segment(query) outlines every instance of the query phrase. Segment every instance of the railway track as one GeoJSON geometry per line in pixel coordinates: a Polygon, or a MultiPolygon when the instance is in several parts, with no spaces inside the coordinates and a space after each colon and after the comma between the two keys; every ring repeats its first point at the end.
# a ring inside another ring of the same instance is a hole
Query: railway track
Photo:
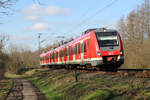
{"type": "Polygon", "coordinates": [[[117,75],[121,77],[128,77],[133,76],[139,78],[150,78],[150,69],[146,68],[148,69],[144,68],[145,69],[140,68],[136,69],[138,68],[120,68],[114,71],[102,70],[96,67],[86,66],[87,67],[83,66],[79,66],[75,67],[69,66],[70,67],[65,68],[67,67],[52,67],[55,69],[63,69],[61,68],[65,69],[64,68],[68,70],[75,70],[79,72],[92,72],[102,74],[113,75],[117,75]]]}
{"type": "Polygon", "coordinates": [[[129,77],[133,76],[139,78],[150,78],[150,69],[138,69],[132,68],[128,69],[130,68],[126,69],[124,68],[120,68],[115,71],[102,71],[99,69],[95,69],[90,71],[102,74],[113,75],[117,75],[121,77],[129,77]]]}
{"type": "MultiPolygon", "coordinates": [[[[132,77],[143,78],[150,78],[150,69],[148,68],[143,68],[145,69],[139,68],[120,68],[116,70],[113,71],[109,70],[110,71],[106,70],[101,70],[100,68],[88,66],[78,66],[74,67],[72,66],[66,67],[62,66],[64,67],[59,66],[55,67],[57,66],[52,66],[54,67],[50,67],[49,70],[54,69],[59,69],[57,70],[62,69],[70,70],[75,71],[77,72],[75,73],[86,72],[97,73],[101,74],[110,75],[116,75],[122,77],[130,77],[134,76],[132,77]]],[[[49,71],[47,70],[46,70],[44,71],[49,71]]]]}
{"type": "Polygon", "coordinates": [[[44,94],[39,91],[39,89],[38,89],[34,86],[28,81],[26,79],[20,78],[17,78],[13,79],[13,87],[9,92],[8,96],[7,96],[6,100],[46,100],[44,94]]]}

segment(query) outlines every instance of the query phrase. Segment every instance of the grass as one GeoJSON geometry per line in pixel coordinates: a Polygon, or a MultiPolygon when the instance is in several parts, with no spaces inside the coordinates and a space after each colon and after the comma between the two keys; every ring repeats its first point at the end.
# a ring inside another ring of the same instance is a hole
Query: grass
{"type": "Polygon", "coordinates": [[[36,81],[38,80],[37,76],[36,78],[29,77],[25,77],[28,79],[34,84],[45,94],[47,99],[50,100],[62,100],[62,98],[61,94],[60,94],[57,92],[56,92],[54,87],[50,85],[46,85],[41,81],[36,81]]]}
{"type": "Polygon", "coordinates": [[[88,95],[83,99],[85,100],[104,100],[108,99],[111,94],[111,91],[107,90],[100,90],[96,91],[88,95]]]}
{"type": "Polygon", "coordinates": [[[5,79],[1,81],[0,82],[0,100],[4,100],[8,94],[9,90],[11,89],[13,85],[13,81],[10,79],[5,79]]]}
{"type": "Polygon", "coordinates": [[[60,69],[62,70],[58,70],[44,71],[38,71],[31,75],[26,77],[29,80],[39,88],[45,95],[47,99],[48,100],[140,100],[144,99],[147,100],[149,99],[145,99],[150,97],[150,84],[144,87],[142,86],[140,81],[135,82],[135,80],[132,84],[128,79],[124,78],[121,79],[118,77],[111,78],[110,76],[106,76],[102,75],[96,76],[98,75],[94,73],[92,74],[90,73],[80,74],[79,78],[79,82],[75,82],[74,75],[73,77],[73,72],[70,71],[70,72],[60,69]],[[114,78],[119,78],[117,79],[114,78]]]}

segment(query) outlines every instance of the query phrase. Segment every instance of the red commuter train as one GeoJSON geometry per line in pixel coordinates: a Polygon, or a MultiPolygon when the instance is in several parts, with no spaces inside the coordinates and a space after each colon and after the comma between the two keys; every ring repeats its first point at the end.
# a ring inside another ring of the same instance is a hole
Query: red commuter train
{"type": "Polygon", "coordinates": [[[40,65],[43,66],[52,66],[63,65],[61,66],[68,65],[76,66],[83,65],[87,65],[96,66],[100,68],[113,69],[111,70],[116,69],[121,66],[124,62],[124,58],[123,45],[121,38],[119,34],[116,30],[101,28],[98,28],[94,29],[89,29],[86,31],[84,33],[81,37],[78,37],[78,38],[63,45],[40,55],[40,65]]]}

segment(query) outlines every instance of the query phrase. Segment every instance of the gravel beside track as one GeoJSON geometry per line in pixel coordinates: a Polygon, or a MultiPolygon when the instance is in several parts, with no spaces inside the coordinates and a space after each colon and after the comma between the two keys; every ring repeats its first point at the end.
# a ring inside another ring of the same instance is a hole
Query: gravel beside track
{"type": "Polygon", "coordinates": [[[14,84],[12,89],[11,89],[9,94],[6,100],[46,100],[44,94],[43,94],[38,90],[40,89],[38,89],[34,86],[27,80],[22,78],[15,78],[14,80],[13,78],[14,84]]]}

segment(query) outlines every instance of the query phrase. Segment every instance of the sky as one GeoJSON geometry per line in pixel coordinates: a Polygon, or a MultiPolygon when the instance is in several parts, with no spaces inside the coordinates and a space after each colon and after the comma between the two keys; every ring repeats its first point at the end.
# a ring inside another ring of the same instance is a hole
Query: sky
{"type": "Polygon", "coordinates": [[[88,29],[93,28],[99,28],[104,27],[112,29],[117,29],[116,25],[119,20],[122,16],[126,16],[133,10],[137,8],[137,6],[142,4],[143,0],[38,0],[41,2],[40,3],[35,0],[19,0],[15,5],[11,7],[11,10],[9,15],[7,16],[3,15],[0,19],[0,29],[0,33],[5,33],[9,35],[9,45],[13,44],[22,46],[29,49],[34,51],[38,49],[38,34],[41,33],[41,47],[45,47],[47,45],[55,43],[56,41],[60,41],[62,36],[63,37],[67,38],[74,37],[74,38],[81,35],[81,33],[88,29]]]}

